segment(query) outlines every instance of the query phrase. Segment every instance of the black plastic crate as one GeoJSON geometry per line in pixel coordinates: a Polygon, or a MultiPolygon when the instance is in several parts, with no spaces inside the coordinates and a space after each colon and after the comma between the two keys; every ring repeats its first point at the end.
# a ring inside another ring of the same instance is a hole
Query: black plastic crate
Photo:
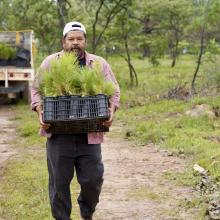
{"type": "Polygon", "coordinates": [[[99,95],[83,97],[79,96],[70,96],[48,97],[44,97],[43,108],[44,112],[43,117],[43,121],[52,125],[48,130],[48,132],[59,134],[83,133],[92,132],[106,132],[110,130],[101,124],[108,119],[108,108],[109,104],[108,101],[108,97],[100,93],[99,95]]]}

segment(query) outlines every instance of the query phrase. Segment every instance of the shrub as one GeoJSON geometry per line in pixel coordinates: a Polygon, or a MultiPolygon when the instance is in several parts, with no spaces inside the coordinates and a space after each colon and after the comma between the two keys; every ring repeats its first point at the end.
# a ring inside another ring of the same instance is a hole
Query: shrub
{"type": "Polygon", "coordinates": [[[0,59],[6,60],[15,58],[16,56],[16,50],[13,48],[4,43],[0,43],[0,59]]]}
{"type": "Polygon", "coordinates": [[[220,55],[211,55],[211,59],[209,56],[209,58],[205,57],[206,59],[204,61],[203,70],[205,74],[205,77],[208,83],[210,83],[212,85],[216,86],[219,91],[220,87],[220,55]]]}

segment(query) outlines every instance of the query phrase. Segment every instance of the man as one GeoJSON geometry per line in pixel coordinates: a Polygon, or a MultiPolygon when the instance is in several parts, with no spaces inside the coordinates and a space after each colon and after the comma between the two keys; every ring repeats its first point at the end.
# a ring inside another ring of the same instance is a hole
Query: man
{"type": "MultiPolygon", "coordinates": [[[[75,172],[76,171],[78,181],[81,187],[81,191],[78,200],[82,219],[87,220],[91,220],[97,204],[99,200],[103,178],[104,167],[103,166],[101,152],[101,144],[103,141],[103,133],[73,134],[60,134],[52,135],[45,132],[49,125],[43,123],[42,118],[42,100],[38,90],[38,86],[35,82],[32,88],[32,109],[37,112],[41,126],[41,134],[47,136],[47,161],[49,176],[49,193],[52,215],[57,220],[70,220],[72,204],[71,205],[70,184],[75,172]]],[[[111,127],[114,112],[119,106],[120,93],[118,85],[113,73],[108,63],[103,58],[89,53],[85,51],[86,43],[86,31],[84,26],[78,22],[70,22],[65,25],[63,32],[63,37],[62,41],[63,51],[48,56],[42,63],[40,68],[44,70],[48,69],[52,60],[57,59],[64,53],[74,53],[77,55],[80,66],[87,66],[92,69],[93,65],[93,61],[98,61],[101,65],[105,79],[113,82],[116,86],[115,94],[110,98],[109,117],[108,121],[104,122],[104,126],[111,127]]]]}

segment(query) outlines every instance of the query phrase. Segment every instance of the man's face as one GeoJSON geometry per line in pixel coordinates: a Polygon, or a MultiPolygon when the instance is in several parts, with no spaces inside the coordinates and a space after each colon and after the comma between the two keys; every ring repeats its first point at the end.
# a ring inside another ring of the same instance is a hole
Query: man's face
{"type": "Polygon", "coordinates": [[[86,45],[86,39],[83,32],[79,31],[71,31],[69,32],[68,32],[65,38],[63,38],[62,42],[64,51],[67,52],[74,52],[77,56],[78,58],[82,58],[84,55],[84,53],[86,45]]]}

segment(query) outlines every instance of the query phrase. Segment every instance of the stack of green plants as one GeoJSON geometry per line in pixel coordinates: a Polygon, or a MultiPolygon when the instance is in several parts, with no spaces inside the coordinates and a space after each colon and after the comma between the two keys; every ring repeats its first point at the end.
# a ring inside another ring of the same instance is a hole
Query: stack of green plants
{"type": "Polygon", "coordinates": [[[45,71],[40,71],[39,78],[39,90],[42,96],[46,97],[51,96],[55,97],[55,96],[78,95],[84,96],[100,94],[104,94],[110,97],[114,92],[115,88],[113,83],[110,81],[106,81],[102,72],[100,64],[97,62],[93,62],[93,68],[84,67],[80,67],[77,60],[76,55],[67,53],[69,54],[63,54],[58,60],[54,60],[51,64],[49,70],[45,71]]]}
{"type": "Polygon", "coordinates": [[[16,57],[16,50],[13,48],[4,43],[0,43],[0,59],[4,60],[13,59],[16,57]]]}

